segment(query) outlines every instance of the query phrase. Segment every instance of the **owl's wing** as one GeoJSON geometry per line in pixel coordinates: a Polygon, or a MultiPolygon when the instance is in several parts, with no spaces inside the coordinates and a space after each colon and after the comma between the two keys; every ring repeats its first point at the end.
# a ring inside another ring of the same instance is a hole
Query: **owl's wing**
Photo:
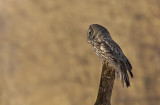
{"type": "Polygon", "coordinates": [[[118,59],[122,61],[124,60],[124,55],[121,49],[116,42],[111,39],[104,39],[106,40],[102,42],[100,46],[100,49],[104,52],[102,53],[106,53],[112,56],[109,57],[114,57],[112,58],[118,59]]]}
{"type": "Polygon", "coordinates": [[[127,86],[127,88],[130,84],[128,75],[127,70],[128,70],[132,78],[133,76],[133,75],[131,71],[132,69],[132,67],[130,63],[123,53],[122,50],[118,45],[118,44],[111,39],[104,39],[106,40],[102,42],[100,48],[106,56],[105,57],[109,56],[110,57],[111,57],[115,60],[119,62],[118,64],[120,64],[120,70],[115,71],[117,72],[117,77],[120,79],[122,79],[122,84],[124,80],[125,81],[127,86]]]}

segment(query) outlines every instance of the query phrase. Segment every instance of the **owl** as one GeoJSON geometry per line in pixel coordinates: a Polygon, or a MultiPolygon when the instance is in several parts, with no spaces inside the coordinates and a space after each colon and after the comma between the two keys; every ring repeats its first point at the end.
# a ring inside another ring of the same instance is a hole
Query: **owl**
{"type": "Polygon", "coordinates": [[[132,67],[129,61],[125,55],[124,54],[122,50],[119,46],[112,38],[110,35],[109,31],[104,27],[100,25],[96,24],[91,24],[93,25],[90,25],[87,33],[87,37],[88,43],[90,43],[92,45],[95,52],[101,59],[103,64],[107,62],[108,65],[113,67],[115,71],[115,73],[118,79],[122,81],[122,83],[126,82],[125,83],[128,88],[130,85],[129,77],[127,71],[129,72],[131,77],[133,77],[132,71],[132,67]]]}

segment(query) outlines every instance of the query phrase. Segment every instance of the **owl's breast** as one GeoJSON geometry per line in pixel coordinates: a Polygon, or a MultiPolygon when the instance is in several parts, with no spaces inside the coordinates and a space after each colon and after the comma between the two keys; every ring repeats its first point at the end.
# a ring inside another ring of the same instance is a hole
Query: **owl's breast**
{"type": "Polygon", "coordinates": [[[95,52],[102,60],[106,60],[106,55],[100,48],[100,46],[93,46],[93,48],[95,52]]]}

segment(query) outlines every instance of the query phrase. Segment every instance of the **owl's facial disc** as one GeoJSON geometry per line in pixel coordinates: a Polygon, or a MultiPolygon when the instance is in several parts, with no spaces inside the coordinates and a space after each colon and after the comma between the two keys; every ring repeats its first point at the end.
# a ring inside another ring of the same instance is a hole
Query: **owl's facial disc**
{"type": "Polygon", "coordinates": [[[93,40],[95,37],[93,33],[93,31],[91,27],[90,26],[87,34],[88,43],[93,44],[93,40]]]}

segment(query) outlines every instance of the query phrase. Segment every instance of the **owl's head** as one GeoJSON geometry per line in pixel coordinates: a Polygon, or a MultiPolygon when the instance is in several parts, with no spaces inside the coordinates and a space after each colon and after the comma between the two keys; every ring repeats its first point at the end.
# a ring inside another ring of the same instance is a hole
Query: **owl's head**
{"type": "Polygon", "coordinates": [[[100,41],[104,39],[105,38],[111,38],[111,37],[107,29],[104,27],[98,24],[92,24],[91,26],[90,24],[87,34],[87,38],[89,43],[93,44],[94,41],[97,40],[95,41],[100,41]]]}

